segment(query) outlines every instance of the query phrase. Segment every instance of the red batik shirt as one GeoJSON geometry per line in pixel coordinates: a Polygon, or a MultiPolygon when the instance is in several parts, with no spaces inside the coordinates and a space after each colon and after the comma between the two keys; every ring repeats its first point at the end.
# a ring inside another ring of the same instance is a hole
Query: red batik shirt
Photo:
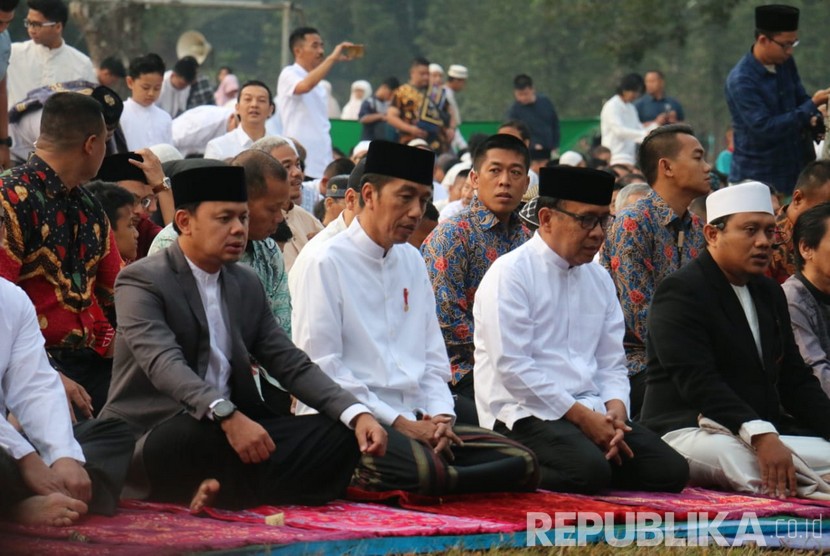
{"type": "Polygon", "coordinates": [[[48,347],[78,349],[90,346],[103,355],[106,351],[115,333],[103,310],[112,308],[114,282],[122,264],[109,223],[101,205],[82,187],[67,188],[53,170],[37,156],[32,156],[29,162],[0,175],[0,200],[6,212],[6,249],[0,249],[0,275],[20,286],[28,295],[35,306],[40,327],[48,347]]]}

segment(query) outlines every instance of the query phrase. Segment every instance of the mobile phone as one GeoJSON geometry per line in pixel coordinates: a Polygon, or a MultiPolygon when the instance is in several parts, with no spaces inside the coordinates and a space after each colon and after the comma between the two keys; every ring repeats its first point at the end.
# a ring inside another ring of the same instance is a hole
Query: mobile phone
{"type": "Polygon", "coordinates": [[[365,48],[363,44],[356,44],[351,46],[347,46],[342,49],[342,53],[346,56],[351,59],[355,59],[362,58],[365,53],[365,48]]]}

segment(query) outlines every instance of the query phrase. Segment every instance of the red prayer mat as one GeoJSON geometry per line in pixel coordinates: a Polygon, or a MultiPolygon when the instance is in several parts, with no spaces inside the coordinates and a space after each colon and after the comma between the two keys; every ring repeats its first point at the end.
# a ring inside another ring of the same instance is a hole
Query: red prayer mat
{"type": "MultiPolygon", "coordinates": [[[[514,531],[510,524],[499,520],[473,519],[469,516],[426,513],[376,504],[340,501],[335,501],[323,506],[260,506],[249,510],[237,511],[209,508],[205,509],[204,514],[216,520],[242,523],[262,524],[266,516],[283,513],[286,527],[309,531],[342,532],[363,537],[417,536],[440,535],[461,535],[495,533],[514,531]]],[[[122,502],[121,507],[184,514],[189,514],[189,510],[183,506],[129,500],[122,502]]]]}
{"type": "Polygon", "coordinates": [[[815,500],[790,498],[784,500],[738,493],[730,493],[692,487],[688,487],[678,494],[645,492],[626,492],[618,491],[591,497],[575,495],[587,502],[597,499],[616,504],[631,506],[646,506],[662,512],[674,512],[675,521],[686,520],[689,512],[716,514],[723,512],[728,514],[727,519],[740,519],[744,513],[753,513],[758,517],[765,517],[783,515],[814,519],[823,517],[830,518],[830,503],[815,500]]]}
{"type": "MultiPolygon", "coordinates": [[[[441,497],[427,497],[402,491],[371,492],[349,487],[347,494],[348,499],[357,500],[398,503],[402,507],[425,512],[493,521],[501,521],[511,525],[511,532],[526,530],[529,512],[544,512],[550,515],[561,512],[594,512],[602,514],[611,513],[618,519],[624,520],[624,515],[631,512],[646,511],[664,514],[661,510],[644,506],[640,507],[613,503],[575,495],[541,491],[522,493],[489,493],[445,496],[441,497]]],[[[576,523],[575,519],[564,519],[565,524],[576,523]]]]}
{"type": "Polygon", "coordinates": [[[288,526],[278,527],[248,523],[233,523],[191,516],[184,507],[182,512],[161,511],[154,509],[138,509],[120,508],[114,517],[86,516],[70,527],[32,527],[0,522],[0,543],[2,555],[69,554],[116,554],[133,556],[179,554],[186,552],[229,549],[251,545],[281,545],[302,542],[312,542],[365,537],[359,532],[317,530],[313,531],[288,526]]]}

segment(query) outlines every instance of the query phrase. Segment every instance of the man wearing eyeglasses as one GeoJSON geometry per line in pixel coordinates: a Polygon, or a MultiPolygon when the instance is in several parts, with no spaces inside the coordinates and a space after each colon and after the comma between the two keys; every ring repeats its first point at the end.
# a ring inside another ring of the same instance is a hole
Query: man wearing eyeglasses
{"type": "Polygon", "coordinates": [[[540,488],[565,492],[592,493],[611,487],[629,490],[678,491],[685,486],[688,475],[687,463],[655,434],[629,420],[629,384],[623,347],[624,321],[614,286],[606,271],[592,262],[603,241],[611,217],[609,208],[614,180],[608,173],[586,168],[560,166],[541,169],[537,207],[539,229],[525,244],[497,259],[486,273],[475,296],[475,361],[474,374],[476,402],[480,424],[534,450],[542,470],[540,488]]]}
{"type": "Polygon", "coordinates": [[[97,82],[96,72],[90,59],[78,50],[66,44],[62,36],[68,17],[68,9],[62,0],[28,0],[27,5],[29,9],[24,22],[31,40],[12,44],[11,54],[8,71],[8,109],[24,98],[30,90],[56,83],[82,79],[93,83],[97,82]]]}
{"type": "Polygon", "coordinates": [[[136,152],[124,153],[107,156],[103,162],[96,179],[116,183],[133,194],[136,201],[133,208],[133,222],[139,233],[137,260],[146,256],[153,241],[163,228],[149,218],[160,209],[164,223],[172,222],[172,216],[175,211],[172,195],[169,184],[170,180],[165,175],[160,161],[150,149],[141,149],[136,152]]]}
{"type": "Polygon", "coordinates": [[[827,103],[830,89],[819,90],[810,97],[805,91],[792,56],[799,43],[798,32],[799,10],[791,6],[767,5],[755,9],[755,41],[751,49],[732,70],[727,79],[725,91],[734,129],[734,151],[729,179],[732,184],[745,180],[758,180],[773,186],[780,192],[788,195],[792,193],[799,173],[806,163],[815,159],[813,140],[821,120],[817,107],[827,103]]]}

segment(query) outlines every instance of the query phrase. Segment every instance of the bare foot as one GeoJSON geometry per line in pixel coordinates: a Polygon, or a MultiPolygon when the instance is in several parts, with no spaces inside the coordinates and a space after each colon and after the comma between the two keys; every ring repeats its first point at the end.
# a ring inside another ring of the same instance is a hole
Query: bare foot
{"type": "Polygon", "coordinates": [[[220,490],[220,483],[215,479],[205,479],[199,486],[190,503],[190,510],[191,514],[197,514],[213,504],[220,490]]]}
{"type": "Polygon", "coordinates": [[[77,500],[60,493],[53,493],[48,495],[35,495],[24,500],[15,507],[13,513],[13,520],[20,524],[29,525],[68,526],[75,522],[89,510],[83,501],[77,500]]]}

